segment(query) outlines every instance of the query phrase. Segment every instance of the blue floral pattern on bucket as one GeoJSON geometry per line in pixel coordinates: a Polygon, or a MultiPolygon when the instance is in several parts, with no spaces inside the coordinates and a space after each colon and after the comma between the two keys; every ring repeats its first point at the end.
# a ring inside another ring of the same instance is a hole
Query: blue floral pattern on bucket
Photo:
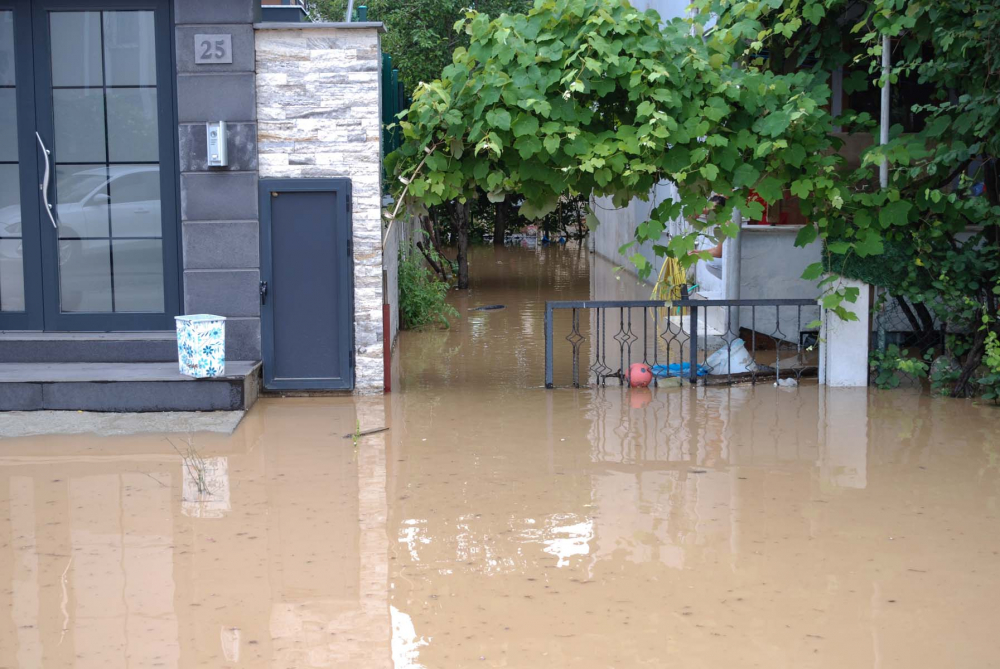
{"type": "Polygon", "coordinates": [[[225,375],[225,317],[206,314],[176,316],[179,369],[179,373],[196,378],[206,378],[225,375]]]}

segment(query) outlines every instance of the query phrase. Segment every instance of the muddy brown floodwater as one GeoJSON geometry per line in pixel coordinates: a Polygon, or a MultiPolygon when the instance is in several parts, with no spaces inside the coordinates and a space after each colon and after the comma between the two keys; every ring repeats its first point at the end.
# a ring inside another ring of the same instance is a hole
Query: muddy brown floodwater
{"type": "Polygon", "coordinates": [[[834,390],[807,384],[797,387],[542,389],[542,308],[546,298],[586,297],[605,268],[573,248],[475,252],[472,293],[452,295],[463,317],[449,330],[401,335],[397,390],[387,397],[264,399],[231,434],[27,437],[0,442],[0,667],[427,667],[988,667],[1000,665],[1000,612],[1000,452],[997,408],[901,391],[834,390]],[[359,422],[362,429],[387,425],[390,431],[345,440],[359,422]],[[504,310],[466,311],[486,304],[506,304],[504,310]]]}

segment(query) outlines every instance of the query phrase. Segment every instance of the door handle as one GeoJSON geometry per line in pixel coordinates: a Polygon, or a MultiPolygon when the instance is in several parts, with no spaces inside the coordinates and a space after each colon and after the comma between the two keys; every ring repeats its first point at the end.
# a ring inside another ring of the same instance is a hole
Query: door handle
{"type": "Polygon", "coordinates": [[[40,188],[46,212],[52,224],[54,229],[58,229],[55,217],[53,213],[53,206],[49,201],[48,191],[50,182],[50,162],[49,158],[50,152],[46,147],[39,133],[36,131],[36,137],[42,150],[45,163],[45,167],[42,184],[41,183],[40,188]]]}
{"type": "Polygon", "coordinates": [[[266,300],[268,291],[268,281],[261,281],[259,286],[260,296],[260,300],[262,305],[266,304],[266,300]]]}

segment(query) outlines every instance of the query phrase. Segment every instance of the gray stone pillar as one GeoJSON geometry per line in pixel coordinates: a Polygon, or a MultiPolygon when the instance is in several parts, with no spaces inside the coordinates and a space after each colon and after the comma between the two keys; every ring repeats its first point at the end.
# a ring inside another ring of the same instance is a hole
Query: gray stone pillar
{"type": "Polygon", "coordinates": [[[185,313],[212,313],[227,316],[227,357],[231,360],[259,360],[261,356],[259,289],[259,231],[257,189],[257,142],[254,35],[253,26],[260,0],[174,0],[177,65],[177,96],[183,262],[183,302],[185,313]],[[228,129],[228,167],[208,167],[206,163],[206,121],[226,121],[228,129]],[[196,63],[195,35],[231,35],[231,63],[196,63]]]}

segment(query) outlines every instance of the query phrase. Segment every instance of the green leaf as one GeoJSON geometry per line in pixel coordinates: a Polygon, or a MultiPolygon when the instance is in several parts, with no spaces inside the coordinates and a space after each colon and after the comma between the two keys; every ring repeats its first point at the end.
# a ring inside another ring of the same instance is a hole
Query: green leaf
{"type": "Polygon", "coordinates": [[[901,200],[897,200],[888,204],[882,208],[879,214],[879,221],[882,228],[885,229],[895,225],[906,225],[909,213],[912,208],[912,203],[901,200]]]}
{"type": "Polygon", "coordinates": [[[511,118],[510,113],[504,109],[498,109],[487,112],[486,117],[487,122],[492,126],[501,130],[510,130],[511,118]]]}
{"type": "Polygon", "coordinates": [[[817,229],[812,225],[806,225],[799,230],[795,240],[794,245],[798,247],[803,247],[813,242],[817,237],[817,229]]]}
{"type": "Polygon", "coordinates": [[[714,181],[717,177],[719,173],[718,167],[710,163],[705,165],[700,168],[700,172],[706,179],[710,181],[714,181]]]}
{"type": "Polygon", "coordinates": [[[800,198],[807,198],[813,187],[813,182],[809,179],[800,179],[792,182],[790,189],[791,194],[800,198]]]}
{"type": "Polygon", "coordinates": [[[748,220],[759,221],[763,217],[764,209],[763,205],[756,200],[751,200],[740,206],[741,212],[748,220]]]}
{"type": "Polygon", "coordinates": [[[842,255],[847,253],[851,248],[851,243],[844,241],[837,241],[828,244],[827,247],[830,252],[834,254],[842,255]]]}
{"type": "Polygon", "coordinates": [[[542,143],[536,135],[526,135],[518,138],[514,143],[514,147],[519,153],[520,157],[524,160],[539,152],[542,148],[542,143]]]}
{"type": "Polygon", "coordinates": [[[559,201],[557,197],[553,196],[537,201],[526,200],[519,208],[519,214],[530,220],[538,219],[543,217],[555,210],[559,201]]]}
{"type": "Polygon", "coordinates": [[[834,292],[826,294],[822,298],[822,304],[825,309],[832,309],[838,307],[843,300],[843,296],[838,293],[834,292]]]}
{"type": "Polygon", "coordinates": [[[560,144],[560,138],[556,135],[547,135],[543,141],[544,147],[547,152],[551,154],[555,152],[559,148],[560,144]]]}
{"type": "Polygon", "coordinates": [[[856,313],[849,311],[840,305],[830,308],[838,317],[847,322],[858,321],[860,320],[856,313]]]}
{"type": "Polygon", "coordinates": [[[783,155],[786,161],[790,164],[796,167],[800,167],[802,164],[806,156],[806,150],[799,144],[793,144],[783,151],[783,155]]]}
{"type": "Polygon", "coordinates": [[[539,130],[539,122],[537,118],[531,114],[519,113],[517,118],[511,126],[515,137],[521,137],[527,135],[534,135],[539,130]]]}
{"type": "Polygon", "coordinates": [[[883,253],[884,249],[882,238],[875,230],[869,229],[864,237],[855,246],[858,256],[863,258],[873,255],[879,255],[883,253]]]}
{"type": "Polygon", "coordinates": [[[755,124],[761,134],[776,137],[781,134],[787,129],[791,122],[791,116],[789,112],[781,111],[770,113],[755,124]]]}
{"type": "Polygon", "coordinates": [[[814,25],[818,25],[826,14],[826,10],[821,1],[805,6],[802,11],[803,17],[810,21],[814,25]]]}
{"type": "Polygon", "coordinates": [[[813,263],[806,267],[801,276],[802,279],[807,280],[816,280],[823,274],[824,270],[822,261],[821,262],[813,263]]]}
{"type": "Polygon", "coordinates": [[[630,258],[630,260],[640,273],[648,271],[649,263],[644,256],[641,255],[641,253],[634,253],[630,258]]]}
{"type": "Polygon", "coordinates": [[[782,198],[782,182],[775,177],[769,176],[763,179],[756,187],[756,191],[767,203],[772,204],[782,198]]]}
{"type": "Polygon", "coordinates": [[[759,177],[759,171],[754,167],[748,163],[743,163],[733,172],[733,187],[736,188],[753,185],[759,177]]]}

